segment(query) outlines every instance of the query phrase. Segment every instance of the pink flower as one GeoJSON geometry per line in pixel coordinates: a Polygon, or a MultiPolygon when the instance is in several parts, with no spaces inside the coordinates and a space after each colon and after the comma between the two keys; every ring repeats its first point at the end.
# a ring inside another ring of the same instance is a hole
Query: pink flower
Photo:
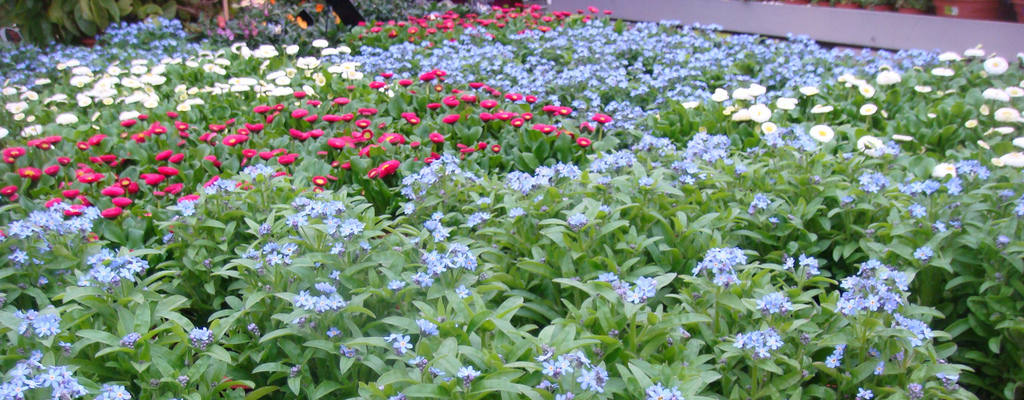
{"type": "Polygon", "coordinates": [[[446,116],[442,119],[443,124],[444,123],[449,124],[453,124],[459,120],[461,115],[457,114],[451,114],[446,116]]]}

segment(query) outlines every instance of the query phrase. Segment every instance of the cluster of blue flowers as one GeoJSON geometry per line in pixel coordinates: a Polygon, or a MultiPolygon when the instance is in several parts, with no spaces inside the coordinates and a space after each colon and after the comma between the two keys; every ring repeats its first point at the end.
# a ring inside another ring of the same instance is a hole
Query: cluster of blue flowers
{"type": "Polygon", "coordinates": [[[781,292],[774,292],[763,296],[762,298],[757,301],[757,307],[764,315],[779,314],[787,314],[792,308],[792,304],[788,297],[781,292]]]}
{"type": "Polygon", "coordinates": [[[648,277],[640,277],[634,280],[633,285],[621,279],[614,273],[608,272],[599,275],[597,281],[608,282],[620,297],[627,302],[640,305],[656,295],[658,287],[656,280],[648,277]]]}
{"type": "Polygon", "coordinates": [[[864,172],[859,176],[860,188],[864,191],[870,193],[876,193],[888,187],[890,183],[889,179],[883,174],[879,172],[864,172]]]}
{"type": "MultiPolygon", "coordinates": [[[[13,368],[7,371],[7,380],[0,385],[0,400],[22,400],[26,398],[32,398],[30,392],[36,389],[50,389],[52,399],[75,399],[85,396],[89,393],[78,381],[71,371],[65,366],[44,366],[41,362],[43,358],[43,352],[36,350],[30,354],[28,359],[18,361],[13,368]]],[[[130,395],[124,399],[131,399],[130,395]]]]}
{"type": "Polygon", "coordinates": [[[321,314],[330,311],[337,311],[347,306],[347,302],[337,293],[337,288],[331,284],[326,282],[319,282],[313,286],[321,294],[313,295],[307,290],[301,290],[293,299],[293,303],[296,308],[307,311],[312,311],[321,314]]]}
{"type": "Polygon", "coordinates": [[[910,279],[908,275],[892,268],[876,260],[872,259],[862,264],[857,274],[843,279],[840,286],[844,289],[836,308],[844,315],[853,315],[863,311],[875,311],[882,310],[888,313],[894,313],[904,302],[903,296],[908,289],[910,279]]]}
{"type": "Polygon", "coordinates": [[[87,258],[86,263],[91,269],[77,281],[79,286],[91,286],[95,283],[105,288],[117,287],[122,281],[135,282],[138,276],[150,268],[147,261],[138,257],[130,256],[118,256],[114,251],[104,248],[97,253],[87,258]]]}
{"type": "MultiPolygon", "coordinates": [[[[818,260],[813,257],[809,257],[802,253],[799,257],[799,266],[804,269],[804,277],[809,278],[820,274],[819,266],[820,267],[818,260]]],[[[784,261],[784,266],[788,269],[793,270],[796,262],[794,258],[787,256],[784,261]]]]}
{"type": "Polygon", "coordinates": [[[35,336],[41,339],[54,336],[61,332],[60,325],[61,320],[59,315],[51,313],[42,314],[35,310],[30,310],[24,311],[20,310],[16,310],[13,315],[21,321],[18,328],[18,333],[22,335],[29,335],[34,332],[35,336]]]}
{"type": "Polygon", "coordinates": [[[552,167],[541,166],[536,169],[533,174],[517,171],[512,171],[507,174],[506,179],[506,187],[512,190],[517,191],[524,195],[526,195],[536,188],[551,186],[557,178],[567,178],[571,180],[578,180],[581,176],[581,170],[576,166],[571,164],[559,163],[552,167]]]}
{"type": "Polygon", "coordinates": [[[201,350],[205,350],[209,345],[213,343],[213,333],[207,327],[194,327],[188,335],[190,341],[193,346],[201,350]]]}
{"type": "Polygon", "coordinates": [[[426,194],[431,187],[443,178],[450,178],[454,179],[463,178],[473,182],[478,182],[482,179],[470,172],[463,170],[459,165],[459,159],[453,155],[446,153],[433,162],[423,167],[418,171],[403,178],[401,182],[402,186],[399,192],[409,200],[415,200],[426,194]]]}
{"type": "Polygon", "coordinates": [[[713,248],[707,251],[703,260],[698,263],[693,269],[691,273],[695,276],[699,275],[704,271],[711,271],[714,275],[713,282],[717,285],[724,287],[741,283],[735,272],[734,267],[738,265],[742,265],[747,263],[747,258],[742,249],[733,247],[731,248],[713,248]]]}
{"type": "Polygon", "coordinates": [[[783,344],[781,336],[772,328],[737,334],[735,342],[733,344],[736,348],[743,349],[752,350],[754,359],[766,359],[771,357],[771,352],[780,349],[783,344]]]}
{"type": "Polygon", "coordinates": [[[286,266],[292,264],[292,258],[298,253],[298,245],[294,243],[288,243],[280,244],[276,242],[268,242],[261,247],[260,250],[252,249],[248,250],[243,256],[250,259],[257,260],[260,262],[256,269],[261,271],[264,265],[268,265],[273,267],[280,266],[286,266]]]}
{"type": "Polygon", "coordinates": [[[846,349],[846,344],[837,344],[832,354],[827,357],[825,363],[827,367],[832,368],[836,368],[840,366],[846,349]]]}
{"type": "Polygon", "coordinates": [[[676,385],[671,388],[664,387],[661,383],[658,383],[649,387],[645,390],[646,400],[686,400],[676,385]]]}

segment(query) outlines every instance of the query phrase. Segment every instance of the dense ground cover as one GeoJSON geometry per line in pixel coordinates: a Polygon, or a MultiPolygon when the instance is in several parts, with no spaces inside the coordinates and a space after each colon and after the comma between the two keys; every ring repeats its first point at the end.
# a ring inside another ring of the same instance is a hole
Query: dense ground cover
{"type": "Polygon", "coordinates": [[[65,47],[46,63],[33,48],[4,53],[0,138],[4,143],[0,332],[4,348],[2,398],[561,398],[1013,398],[1024,381],[1020,217],[1024,215],[1021,141],[1022,63],[971,49],[963,55],[912,52],[862,54],[826,49],[804,38],[781,40],[719,33],[714,27],[614,23],[597,15],[500,10],[485,16],[437,15],[363,27],[301,46],[246,44],[181,46],[180,25],[165,21],[115,29],[103,47],[87,52],[65,47]]]}

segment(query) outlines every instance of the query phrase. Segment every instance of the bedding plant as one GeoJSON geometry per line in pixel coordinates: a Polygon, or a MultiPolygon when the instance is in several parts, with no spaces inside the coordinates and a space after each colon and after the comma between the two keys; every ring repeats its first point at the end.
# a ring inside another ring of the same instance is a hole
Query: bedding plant
{"type": "Polygon", "coordinates": [[[823,48],[803,36],[780,40],[721,33],[716,26],[612,22],[598,8],[566,12],[496,7],[484,15],[444,13],[370,24],[295,43],[185,41],[182,24],[164,19],[113,28],[92,51],[61,47],[31,71],[24,68],[46,50],[25,45],[2,55],[0,189],[0,329],[3,373],[0,398],[190,399],[329,398],[731,399],[735,398],[932,399],[1018,398],[1022,383],[1022,175],[1022,60],[971,49],[962,54],[915,51],[860,53],[823,48]],[[134,35],[152,35],[160,40],[129,42],[134,35]]]}

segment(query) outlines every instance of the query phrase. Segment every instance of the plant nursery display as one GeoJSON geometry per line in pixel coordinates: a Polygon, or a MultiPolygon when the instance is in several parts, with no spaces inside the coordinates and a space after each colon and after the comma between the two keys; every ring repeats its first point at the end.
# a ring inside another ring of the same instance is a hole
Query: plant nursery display
{"type": "Polygon", "coordinates": [[[264,30],[266,21],[281,21],[281,10],[244,14],[259,33],[229,20],[198,38],[180,21],[160,18],[111,25],[92,48],[4,43],[0,66],[0,399],[736,399],[1014,399],[1024,396],[1024,118],[1024,58],[972,48],[960,53],[861,51],[826,48],[801,35],[778,39],[722,32],[718,26],[615,21],[607,10],[553,11],[522,5],[480,13],[449,10],[347,27],[332,21],[279,34],[264,30]]]}

